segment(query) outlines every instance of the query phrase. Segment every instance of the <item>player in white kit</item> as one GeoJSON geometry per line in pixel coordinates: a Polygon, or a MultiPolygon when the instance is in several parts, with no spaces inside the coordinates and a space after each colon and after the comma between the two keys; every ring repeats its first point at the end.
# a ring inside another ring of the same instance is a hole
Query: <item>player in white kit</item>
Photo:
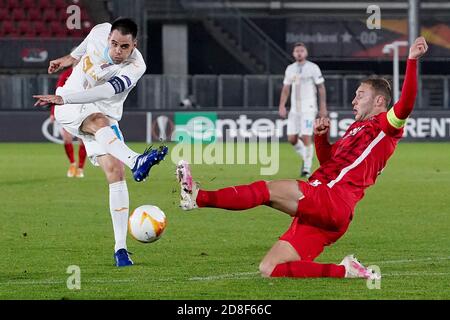
{"type": "Polygon", "coordinates": [[[147,177],[152,166],[163,160],[168,151],[166,145],[156,149],[149,148],[142,154],[135,153],[126,145],[118,123],[122,116],[124,100],[146,70],[146,65],[140,52],[136,47],[137,25],[132,19],[122,18],[110,23],[97,24],[85,39],[70,55],[51,61],[47,72],[54,73],[73,64],[75,60],[80,60],[63,87],[58,88],[55,95],[36,95],[37,101],[35,105],[55,104],[55,119],[70,133],[82,139],[85,145],[88,157],[94,165],[99,165],[104,171],[109,184],[110,198],[110,210],[112,218],[115,240],[115,264],[120,267],[134,264],[128,254],[126,243],[129,207],[129,197],[125,177],[124,164],[130,168],[136,181],[142,181],[147,177]]]}
{"type": "Polygon", "coordinates": [[[279,107],[279,115],[283,118],[288,117],[287,133],[289,142],[293,145],[295,150],[303,160],[303,165],[300,173],[302,177],[310,177],[314,152],[313,147],[313,125],[318,112],[320,117],[327,117],[326,97],[326,93],[323,76],[318,65],[307,60],[308,54],[307,49],[303,43],[295,43],[293,50],[293,57],[297,60],[286,68],[280,100],[279,107]],[[291,108],[287,116],[286,104],[291,90],[291,108]],[[319,109],[318,111],[317,92],[319,93],[319,109]]]}

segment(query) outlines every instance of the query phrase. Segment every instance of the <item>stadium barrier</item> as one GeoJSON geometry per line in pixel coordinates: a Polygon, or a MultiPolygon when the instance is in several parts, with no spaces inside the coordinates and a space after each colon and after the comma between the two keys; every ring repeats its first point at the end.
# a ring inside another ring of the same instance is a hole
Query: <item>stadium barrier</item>
{"type": "MultiPolygon", "coordinates": [[[[223,111],[213,112],[149,112],[139,111],[137,112],[125,112],[120,124],[121,129],[127,141],[143,142],[170,141],[177,141],[181,138],[187,138],[193,141],[203,140],[203,142],[220,141],[226,138],[232,139],[263,138],[269,139],[273,138],[280,141],[287,141],[286,132],[287,121],[279,118],[276,111],[252,111],[230,112],[223,111]]],[[[58,125],[50,122],[48,112],[16,111],[5,111],[0,113],[0,142],[49,142],[62,143],[58,125]]],[[[405,131],[405,140],[412,141],[450,141],[450,111],[424,111],[420,110],[414,112],[407,123],[405,131]]],[[[353,116],[351,112],[338,112],[332,111],[330,115],[331,122],[330,133],[331,139],[335,139],[343,134],[348,126],[353,122],[353,116]]]]}
{"type": "MultiPolygon", "coordinates": [[[[135,88],[129,95],[125,103],[125,109],[136,109],[140,111],[151,110],[162,110],[169,111],[177,110],[182,107],[196,111],[204,110],[237,111],[277,110],[279,102],[283,79],[283,75],[196,75],[190,76],[168,75],[157,75],[147,74],[142,77],[135,88]]],[[[54,93],[58,75],[37,74],[15,74],[13,75],[0,75],[0,110],[32,110],[35,100],[32,96],[36,94],[50,94],[54,93]]],[[[421,99],[417,99],[416,109],[450,110],[450,76],[444,76],[422,75],[421,99]]],[[[356,89],[365,75],[336,75],[324,74],[327,93],[327,105],[332,110],[342,110],[350,107],[356,89]]]]}

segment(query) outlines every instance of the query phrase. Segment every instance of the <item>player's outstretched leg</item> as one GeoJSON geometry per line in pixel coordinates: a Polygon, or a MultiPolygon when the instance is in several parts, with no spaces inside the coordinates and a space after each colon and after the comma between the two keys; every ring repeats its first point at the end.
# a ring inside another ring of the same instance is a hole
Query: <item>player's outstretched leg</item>
{"type": "Polygon", "coordinates": [[[293,216],[297,213],[298,201],[303,195],[299,190],[297,181],[293,180],[257,181],[247,185],[241,185],[228,187],[213,191],[208,191],[198,188],[197,183],[193,180],[189,164],[184,160],[180,160],[176,169],[176,174],[180,187],[180,207],[184,210],[190,210],[203,207],[210,207],[231,210],[246,210],[261,205],[267,205],[293,216]]]}
{"type": "Polygon", "coordinates": [[[189,165],[186,161],[182,160],[177,165],[176,173],[178,181],[180,184],[180,193],[181,197],[180,206],[183,210],[189,210],[200,207],[212,207],[233,210],[243,210],[252,208],[260,205],[269,204],[270,196],[266,181],[259,181],[246,185],[235,186],[221,189],[214,191],[207,191],[198,189],[197,182],[193,181],[189,165]]]}
{"type": "Polygon", "coordinates": [[[112,128],[108,126],[109,127],[103,127],[95,132],[95,140],[100,143],[105,148],[108,153],[128,166],[132,171],[135,181],[139,182],[144,181],[147,176],[149,175],[150,169],[164,159],[168,152],[168,146],[161,146],[157,149],[153,149],[152,147],[147,148],[141,155],[131,150],[123,141],[112,128]]]}

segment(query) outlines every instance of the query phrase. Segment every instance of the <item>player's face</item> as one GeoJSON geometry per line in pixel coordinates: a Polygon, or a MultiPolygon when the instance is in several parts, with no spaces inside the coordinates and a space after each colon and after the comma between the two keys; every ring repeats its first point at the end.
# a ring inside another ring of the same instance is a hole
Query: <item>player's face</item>
{"type": "Polygon", "coordinates": [[[301,46],[296,46],[293,51],[293,56],[297,62],[301,62],[305,60],[307,58],[308,54],[307,50],[305,47],[301,46]]]}
{"type": "Polygon", "coordinates": [[[133,50],[136,46],[136,41],[131,34],[124,35],[117,30],[113,30],[110,34],[108,39],[109,43],[109,54],[111,58],[115,64],[120,64],[129,57],[133,50]]]}
{"type": "Polygon", "coordinates": [[[353,108],[353,112],[355,116],[355,121],[362,121],[367,119],[373,115],[374,109],[374,105],[375,93],[373,89],[370,84],[362,83],[358,88],[356,92],[355,97],[352,102],[353,108]]]}

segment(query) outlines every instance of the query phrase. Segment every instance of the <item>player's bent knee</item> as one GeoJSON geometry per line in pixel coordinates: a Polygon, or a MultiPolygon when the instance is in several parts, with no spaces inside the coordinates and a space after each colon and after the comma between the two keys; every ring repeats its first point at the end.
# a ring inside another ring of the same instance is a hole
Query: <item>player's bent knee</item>
{"type": "Polygon", "coordinates": [[[288,136],[288,140],[292,145],[296,145],[298,141],[298,137],[296,136],[288,136]]]}
{"type": "Polygon", "coordinates": [[[259,266],[259,271],[262,277],[271,277],[272,272],[276,265],[273,264],[269,262],[263,261],[262,261],[259,266]]]}

